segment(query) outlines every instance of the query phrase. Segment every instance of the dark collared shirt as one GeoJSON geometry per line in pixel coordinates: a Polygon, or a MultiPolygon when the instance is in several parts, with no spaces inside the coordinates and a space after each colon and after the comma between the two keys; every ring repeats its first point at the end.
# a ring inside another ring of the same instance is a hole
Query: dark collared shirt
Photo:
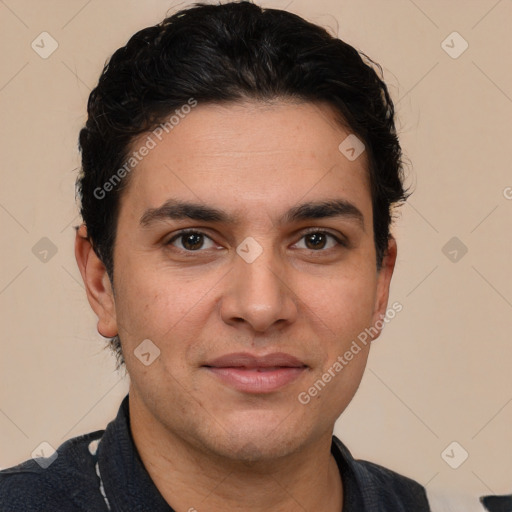
{"type": "MultiPolygon", "coordinates": [[[[129,422],[129,404],[127,395],[121,405],[117,416],[104,431],[97,431],[68,440],[59,447],[55,459],[32,459],[0,472],[0,512],[173,512],[172,508],[166,503],[145,469],[132,439],[129,422]]],[[[339,468],[343,484],[344,497],[343,512],[430,512],[424,488],[416,482],[370,462],[355,460],[340,440],[333,436],[332,451],[339,468]]],[[[192,503],[189,510],[194,510],[192,503]]]]}

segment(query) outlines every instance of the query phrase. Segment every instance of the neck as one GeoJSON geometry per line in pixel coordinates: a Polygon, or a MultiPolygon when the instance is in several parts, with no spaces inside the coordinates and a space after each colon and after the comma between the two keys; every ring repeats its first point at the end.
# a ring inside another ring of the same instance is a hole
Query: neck
{"type": "Polygon", "coordinates": [[[322,510],[328,512],[340,512],[342,508],[342,483],[336,462],[331,453],[331,432],[305,447],[298,453],[293,453],[276,460],[260,460],[251,462],[226,459],[199,447],[191,445],[178,436],[168,430],[142,408],[132,406],[130,401],[130,422],[132,435],[138,452],[153,482],[167,503],[176,510],[193,512],[198,511],[261,512],[271,510],[278,512],[289,512],[299,510],[322,510]]]}

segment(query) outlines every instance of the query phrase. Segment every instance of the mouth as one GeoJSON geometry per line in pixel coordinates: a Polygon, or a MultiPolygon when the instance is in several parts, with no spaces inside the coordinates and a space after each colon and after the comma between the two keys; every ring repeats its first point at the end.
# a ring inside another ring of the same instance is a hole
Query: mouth
{"type": "Polygon", "coordinates": [[[245,353],[238,353],[224,355],[202,366],[223,383],[241,392],[256,394],[272,393],[284,387],[299,378],[308,368],[306,364],[291,355],[283,353],[275,353],[260,357],[245,353]]]}

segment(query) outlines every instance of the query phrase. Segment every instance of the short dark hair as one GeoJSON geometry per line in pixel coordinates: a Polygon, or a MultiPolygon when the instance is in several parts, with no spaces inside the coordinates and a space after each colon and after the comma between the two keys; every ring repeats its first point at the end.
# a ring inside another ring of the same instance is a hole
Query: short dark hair
{"type": "MultiPolygon", "coordinates": [[[[136,137],[155,128],[177,109],[190,102],[191,98],[200,103],[227,103],[254,99],[263,101],[285,99],[329,104],[342,123],[364,142],[368,160],[377,264],[380,269],[388,244],[393,207],[407,199],[403,184],[402,151],[396,134],[394,108],[380,66],[348,44],[329,34],[327,30],[287,11],[261,8],[247,0],[216,5],[197,3],[170,16],[157,25],[143,29],[131,37],[127,44],[116,51],[107,63],[88,101],[88,120],[78,136],[83,165],[77,181],[77,193],[81,202],[81,214],[94,250],[105,266],[112,282],[114,269],[113,253],[121,193],[129,181],[128,172],[120,173],[124,179],[118,185],[111,180],[117,172],[124,168],[136,137]]],[[[116,336],[112,344],[121,357],[119,341],[116,336]]]]}

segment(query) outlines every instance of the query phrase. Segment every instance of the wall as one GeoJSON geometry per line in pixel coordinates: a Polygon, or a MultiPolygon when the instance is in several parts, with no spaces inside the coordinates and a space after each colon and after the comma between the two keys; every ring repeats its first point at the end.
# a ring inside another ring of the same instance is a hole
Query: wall
{"type": "MultiPolygon", "coordinates": [[[[409,182],[415,190],[393,230],[399,242],[399,255],[390,302],[399,301],[404,306],[372,349],[368,369],[357,396],[335,428],[357,457],[373,460],[415,478],[425,485],[475,493],[510,492],[512,485],[512,342],[512,272],[511,268],[512,178],[509,155],[512,128],[511,1],[343,0],[275,1],[262,2],[264,6],[286,8],[326,26],[381,64],[397,107],[401,140],[409,162],[409,182]]],[[[43,440],[57,447],[66,438],[104,427],[113,416],[127,389],[127,379],[115,371],[114,361],[96,331],[95,318],[88,305],[73,254],[74,227],[78,222],[73,185],[78,167],[77,134],[85,119],[85,103],[107,57],[138,29],[158,22],[164,15],[189,2],[139,1],[48,1],[8,0],[0,3],[2,65],[0,70],[1,152],[0,225],[1,229],[0,310],[2,324],[0,370],[0,467],[6,467],[27,458],[43,440]],[[59,47],[44,59],[54,43],[41,32],[48,32],[59,47]]]]}

